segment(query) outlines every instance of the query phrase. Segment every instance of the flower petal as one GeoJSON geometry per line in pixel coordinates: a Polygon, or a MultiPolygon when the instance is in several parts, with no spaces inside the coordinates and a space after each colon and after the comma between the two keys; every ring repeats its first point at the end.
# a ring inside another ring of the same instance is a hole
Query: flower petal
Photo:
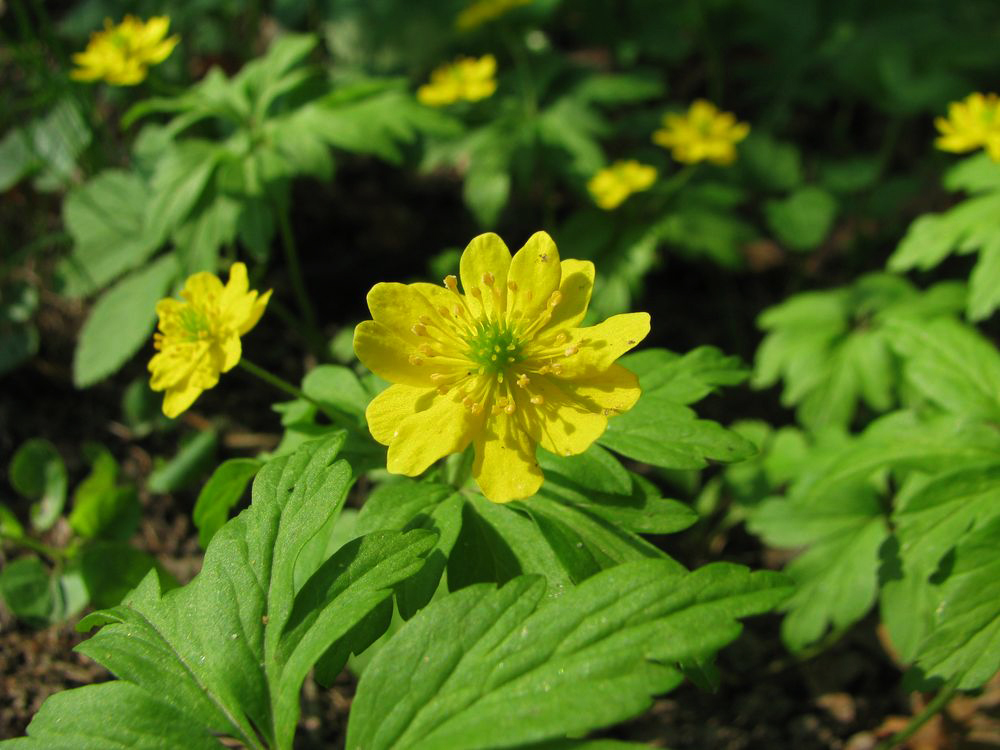
{"type": "Polygon", "coordinates": [[[181,292],[181,296],[190,301],[200,302],[217,299],[223,293],[223,286],[221,280],[213,274],[208,272],[199,272],[189,276],[181,292]]]}
{"type": "Polygon", "coordinates": [[[606,430],[607,418],[600,407],[577,395],[572,382],[561,382],[550,378],[537,376],[531,380],[530,390],[532,396],[542,396],[545,402],[540,405],[532,405],[522,393],[517,400],[525,426],[530,435],[545,449],[558,455],[575,455],[583,452],[606,430]]]}
{"type": "Polygon", "coordinates": [[[430,370],[419,365],[410,364],[409,357],[414,348],[411,341],[400,336],[392,329],[376,321],[364,321],[356,327],[354,337],[354,351],[363,364],[378,375],[391,382],[423,387],[431,387],[430,370]]]}
{"type": "MultiPolygon", "coordinates": [[[[255,326],[262,316],[273,291],[269,290],[253,300],[252,306],[247,316],[242,322],[238,329],[240,335],[247,333],[255,326]]],[[[251,292],[252,295],[256,295],[256,292],[251,292]]]]}
{"type": "Polygon", "coordinates": [[[592,293],[596,269],[591,261],[568,259],[561,262],[561,281],[559,287],[562,299],[553,312],[552,317],[546,327],[550,329],[563,326],[570,327],[576,326],[584,319],[592,293]]]}
{"type": "Polygon", "coordinates": [[[498,312],[506,311],[506,299],[508,270],[511,263],[510,251],[500,237],[494,233],[485,233],[474,238],[465,249],[460,260],[460,276],[463,288],[473,311],[478,313],[484,305],[487,312],[494,318],[498,312]],[[493,284],[492,290],[485,282],[487,278],[492,278],[493,284]]]}
{"type": "Polygon", "coordinates": [[[595,377],[609,368],[616,359],[639,343],[650,331],[650,317],[648,313],[641,312],[616,315],[595,326],[571,329],[568,333],[567,351],[575,349],[575,353],[559,360],[562,378],[574,379],[595,377]]]}
{"type": "Polygon", "coordinates": [[[594,377],[581,380],[568,381],[566,386],[571,386],[576,397],[590,403],[595,408],[600,409],[605,416],[613,416],[627,411],[633,407],[641,395],[641,390],[637,376],[629,370],[619,364],[612,364],[608,370],[594,377]]]}
{"type": "Polygon", "coordinates": [[[429,407],[432,400],[438,396],[436,389],[418,387],[400,384],[395,384],[380,393],[369,403],[365,414],[369,429],[375,440],[384,445],[390,445],[402,422],[408,417],[429,407]]]}
{"type": "Polygon", "coordinates": [[[388,472],[412,476],[416,476],[424,471],[435,461],[446,455],[464,450],[472,440],[472,436],[482,422],[482,417],[473,416],[457,396],[444,396],[438,395],[431,400],[429,407],[404,419],[394,432],[387,459],[388,472]]]}
{"type": "Polygon", "coordinates": [[[550,297],[559,287],[561,275],[558,250],[552,238],[543,230],[533,234],[525,244],[514,256],[511,262],[507,278],[507,285],[511,287],[507,297],[507,315],[533,322],[547,307],[550,297]]]}
{"type": "Polygon", "coordinates": [[[502,412],[489,419],[475,438],[475,457],[472,473],[484,495],[493,502],[507,502],[535,494],[543,482],[543,475],[535,457],[535,442],[519,425],[517,416],[508,416],[502,412]]]}
{"type": "Polygon", "coordinates": [[[438,317],[436,310],[417,288],[417,284],[405,284],[393,282],[380,282],[373,287],[367,296],[367,303],[373,319],[391,329],[404,340],[410,341],[417,347],[423,340],[412,331],[413,326],[420,322],[420,316],[438,317]]]}
{"type": "Polygon", "coordinates": [[[166,391],[162,407],[163,413],[170,418],[175,418],[188,409],[204,390],[193,383],[190,378],[166,391]]]}

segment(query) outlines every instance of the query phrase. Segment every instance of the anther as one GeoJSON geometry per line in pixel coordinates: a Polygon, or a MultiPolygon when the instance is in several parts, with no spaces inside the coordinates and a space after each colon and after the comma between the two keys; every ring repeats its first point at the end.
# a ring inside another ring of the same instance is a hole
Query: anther
{"type": "Polygon", "coordinates": [[[446,377],[445,373],[435,372],[430,375],[430,379],[435,383],[440,381],[446,377]]]}
{"type": "Polygon", "coordinates": [[[540,395],[535,395],[530,398],[530,402],[534,405],[542,405],[544,402],[544,398],[540,395]]]}
{"type": "Polygon", "coordinates": [[[417,323],[419,324],[414,324],[411,328],[411,330],[415,335],[420,336],[426,336],[427,334],[426,328],[423,324],[417,323]]]}
{"type": "Polygon", "coordinates": [[[432,325],[433,321],[429,316],[425,315],[421,315],[418,319],[420,323],[426,326],[432,325]]]}
{"type": "Polygon", "coordinates": [[[477,287],[473,287],[473,288],[470,293],[472,296],[477,298],[478,299],[482,297],[482,293],[480,289],[477,287]]]}
{"type": "Polygon", "coordinates": [[[453,275],[447,275],[443,281],[444,285],[451,291],[457,293],[457,277],[453,275]]]}
{"type": "Polygon", "coordinates": [[[579,350],[577,346],[573,345],[566,348],[564,351],[565,356],[569,357],[575,355],[579,350]]]}
{"type": "Polygon", "coordinates": [[[441,395],[446,395],[449,391],[449,386],[445,385],[442,385],[437,388],[437,392],[441,395]]]}
{"type": "Polygon", "coordinates": [[[444,306],[437,307],[437,312],[443,317],[447,318],[449,316],[449,312],[448,308],[444,306]]]}
{"type": "Polygon", "coordinates": [[[408,360],[411,365],[418,366],[423,364],[423,359],[419,356],[415,354],[411,354],[408,359],[408,360]]]}
{"type": "Polygon", "coordinates": [[[460,306],[456,305],[451,309],[455,317],[464,317],[464,310],[460,306]]]}
{"type": "Polygon", "coordinates": [[[510,280],[507,284],[508,288],[511,292],[515,292],[518,290],[518,286],[516,282],[512,280],[510,280]]]}
{"type": "Polygon", "coordinates": [[[558,375],[562,373],[562,366],[557,363],[550,365],[552,373],[558,375]]]}
{"type": "Polygon", "coordinates": [[[552,368],[548,365],[543,365],[538,371],[538,375],[543,375],[547,374],[552,371],[552,368]]]}
{"type": "Polygon", "coordinates": [[[562,298],[562,294],[559,290],[552,292],[547,303],[549,308],[554,308],[561,302],[562,298]]]}
{"type": "Polygon", "coordinates": [[[521,374],[518,378],[516,382],[519,387],[525,388],[530,384],[530,378],[525,374],[521,374]]]}
{"type": "Polygon", "coordinates": [[[494,275],[490,272],[485,272],[482,276],[482,280],[484,284],[490,287],[493,287],[495,283],[495,279],[494,275]]]}
{"type": "Polygon", "coordinates": [[[515,412],[516,408],[514,401],[510,401],[503,409],[507,415],[511,415],[515,412]]]}
{"type": "Polygon", "coordinates": [[[555,338],[555,344],[560,345],[568,340],[568,335],[564,332],[559,332],[555,338]]]}
{"type": "Polygon", "coordinates": [[[425,343],[419,347],[419,351],[427,357],[431,357],[436,356],[437,352],[432,349],[431,346],[425,343]]]}

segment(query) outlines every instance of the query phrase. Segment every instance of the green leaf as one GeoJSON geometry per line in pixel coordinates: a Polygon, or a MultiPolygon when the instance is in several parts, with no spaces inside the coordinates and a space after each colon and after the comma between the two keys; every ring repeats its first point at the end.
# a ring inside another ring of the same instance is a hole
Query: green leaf
{"type": "MultiPolygon", "coordinates": [[[[110,541],[100,541],[86,545],[81,554],[80,567],[84,583],[95,607],[112,607],[120,603],[129,592],[141,583],[146,576],[155,566],[155,560],[149,555],[122,542],[110,541]]],[[[170,578],[162,578],[161,584],[170,578]]]]}
{"type": "Polygon", "coordinates": [[[347,749],[466,748],[508,747],[576,735],[621,721],[648,708],[652,695],[674,688],[683,677],[671,663],[709,655],[736,637],[740,630],[737,618],[769,610],[790,591],[781,576],[768,573],[751,574],[737,566],[717,564],[686,574],[658,560],[628,563],[596,575],[542,607],[545,583],[535,576],[518,577],[498,590],[491,585],[474,585],[431,604],[405,625],[378,653],[361,677],[348,725],[347,749]]]}
{"type": "Polygon", "coordinates": [[[881,160],[876,156],[865,157],[866,156],[832,160],[821,165],[820,180],[824,187],[833,192],[850,194],[859,192],[870,187],[878,180],[881,170],[881,160]]]}
{"type": "Polygon", "coordinates": [[[583,101],[612,105],[618,105],[644,101],[660,96],[663,91],[663,84],[658,75],[637,73],[627,74],[590,74],[574,87],[572,96],[583,101]]]}
{"type": "Polygon", "coordinates": [[[184,441],[175,456],[155,469],[147,478],[147,488],[150,492],[159,493],[173,492],[194,482],[213,463],[218,440],[218,435],[214,427],[197,432],[184,441]]]}
{"type": "Polygon", "coordinates": [[[63,207],[63,219],[74,243],[72,254],[60,267],[66,282],[65,293],[70,296],[82,296],[101,289],[124,273],[143,264],[158,248],[161,239],[145,231],[144,218],[149,198],[146,184],[138,175],[118,170],[105,170],[69,193],[63,207]]]}
{"type": "Polygon", "coordinates": [[[810,250],[821,244],[829,232],[837,213],[838,207],[837,201],[830,193],[816,186],[807,186],[798,189],[783,200],[770,200],[765,205],[765,213],[769,226],[780,241],[791,249],[801,251],[810,250]]]}
{"type": "Polygon", "coordinates": [[[331,407],[337,411],[352,415],[362,421],[371,396],[361,383],[353,371],[346,367],[334,365],[321,365],[311,370],[302,380],[302,389],[305,394],[322,404],[331,407]]]}
{"type": "Polygon", "coordinates": [[[227,521],[229,512],[241,499],[249,482],[257,473],[263,464],[257,459],[238,458],[226,460],[218,466],[199,494],[193,512],[192,519],[199,533],[199,544],[205,549],[212,537],[227,521]]]}
{"type": "Polygon", "coordinates": [[[980,152],[958,162],[947,171],[943,180],[944,187],[951,191],[965,191],[970,193],[993,192],[1000,190],[1000,166],[986,152],[980,152]]]}
{"type": "Polygon", "coordinates": [[[33,152],[42,171],[34,179],[35,188],[42,191],[52,191],[62,189],[73,180],[76,169],[76,161],[83,150],[91,141],[92,135],[73,96],[66,96],[58,102],[45,117],[34,121],[27,130],[33,152]]]}
{"type": "Polygon", "coordinates": [[[191,139],[176,145],[165,152],[159,159],[151,179],[151,190],[146,210],[144,234],[158,246],[186,220],[204,192],[224,152],[219,146],[207,141],[191,139]]]}
{"type": "Polygon", "coordinates": [[[0,573],[0,596],[14,615],[28,623],[36,625],[47,624],[54,606],[52,586],[49,574],[39,559],[33,555],[7,562],[0,573]]]}
{"type": "Polygon", "coordinates": [[[9,130],[0,141],[0,192],[8,190],[29,174],[38,168],[38,161],[32,150],[30,141],[27,132],[22,128],[14,127],[9,130]]]}
{"type": "Polygon", "coordinates": [[[895,320],[889,324],[888,333],[892,346],[903,359],[905,379],[923,398],[938,405],[949,413],[994,421],[1000,419],[1000,359],[995,346],[970,327],[950,318],[941,318],[922,322],[895,320]]]}
{"type": "Polygon", "coordinates": [[[126,277],[117,283],[98,300],[84,324],[74,356],[73,368],[74,384],[79,388],[87,387],[114,372],[139,350],[149,337],[156,322],[155,305],[168,291],[178,272],[177,260],[171,255],[165,255],[145,268],[126,277]]]}
{"type": "Polygon", "coordinates": [[[96,445],[90,474],[77,487],[74,493],[73,510],[69,517],[69,522],[74,531],[85,538],[101,537],[115,539],[127,539],[137,527],[141,511],[135,487],[117,487],[118,466],[110,452],[102,446],[96,445]]]}
{"type": "Polygon", "coordinates": [[[971,274],[969,281],[968,318],[973,321],[984,320],[990,316],[996,308],[1000,306],[1000,231],[993,237],[980,249],[979,258],[971,274]]]}
{"type": "Polygon", "coordinates": [[[24,537],[24,528],[13,512],[6,505],[0,504],[0,537],[13,540],[17,540],[24,537]]]}
{"type": "Polygon", "coordinates": [[[644,392],[655,391],[681,404],[691,404],[717,391],[719,386],[729,386],[741,384],[749,377],[749,371],[739,357],[726,355],[715,347],[701,346],[681,356],[663,349],[652,348],[628,354],[619,359],[619,363],[640,377],[644,392]]]}
{"type": "Polygon", "coordinates": [[[334,461],[344,436],[340,434],[306,444],[296,453],[267,462],[255,479],[252,506],[220,529],[209,545],[201,571],[189,585],[162,594],[157,575],[151,571],[118,607],[93,613],[82,620],[78,628],[104,627],[77,648],[108,667],[120,681],[102,709],[103,722],[93,722],[90,687],[50,697],[60,709],[60,723],[51,722],[45,706],[28,730],[37,747],[52,747],[62,737],[73,737],[77,747],[108,747],[126,727],[148,728],[150,703],[165,704],[164,713],[190,737],[227,736],[249,747],[290,748],[298,718],[301,686],[307,673],[320,658],[343,658],[359,636],[357,626],[390,600],[393,586],[416,573],[435,536],[424,531],[376,533],[350,542],[326,560],[316,559],[312,568],[298,567],[301,552],[342,508],[351,479],[351,471],[344,461],[334,461]],[[305,577],[297,587],[296,575],[305,577]]]}
{"type": "Polygon", "coordinates": [[[1000,557],[995,553],[1000,539],[1000,517],[969,534],[955,549],[954,561],[947,579],[941,586],[941,598],[936,609],[936,617],[929,636],[920,647],[917,664],[929,677],[958,678],[957,688],[966,690],[978,688],[994,676],[1000,667],[1000,557]]]}
{"type": "Polygon", "coordinates": [[[765,133],[754,130],[740,146],[740,164],[746,168],[758,183],[770,190],[786,192],[798,186],[803,180],[800,152],[794,144],[779,141],[765,133]]]}
{"type": "Polygon", "coordinates": [[[859,485],[845,485],[839,490],[806,503],[777,499],[765,502],[751,514],[749,528],[771,545],[783,547],[809,546],[807,550],[785,567],[785,571],[797,584],[796,592],[783,607],[789,612],[782,624],[782,637],[790,649],[798,651],[820,639],[830,626],[839,632],[861,619],[874,604],[878,591],[879,550],[888,535],[888,528],[879,503],[873,492],[859,485]]]}
{"type": "Polygon", "coordinates": [[[12,458],[9,468],[9,477],[12,487],[23,496],[36,501],[31,508],[31,526],[38,531],[44,531],[52,527],[61,514],[66,500],[68,479],[64,462],[53,444],[42,438],[33,438],[22,444],[12,458]]]}

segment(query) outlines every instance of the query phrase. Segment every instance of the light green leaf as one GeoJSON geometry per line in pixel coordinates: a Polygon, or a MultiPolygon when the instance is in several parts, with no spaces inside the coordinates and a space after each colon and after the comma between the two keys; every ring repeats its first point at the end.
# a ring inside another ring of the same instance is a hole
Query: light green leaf
{"type": "MultiPolygon", "coordinates": [[[[87,545],[81,553],[80,571],[91,600],[95,607],[114,607],[156,567],[155,560],[148,554],[119,541],[99,541],[87,545]]],[[[173,583],[172,579],[164,574],[160,579],[160,584],[173,583]]],[[[158,571],[153,576],[160,575],[158,571]]]]}
{"type": "Polygon", "coordinates": [[[91,687],[65,693],[53,699],[59,707],[60,723],[51,723],[44,707],[28,731],[38,747],[50,748],[63,736],[73,737],[77,747],[106,747],[129,728],[147,729],[149,702],[166,704],[162,712],[192,737],[225,735],[251,747],[290,748],[297,723],[302,682],[317,660],[343,658],[360,636],[356,627],[389,601],[393,586],[419,570],[423,556],[434,543],[434,534],[383,532],[352,541],[326,560],[315,559],[312,570],[298,566],[301,551],[342,507],[350,483],[351,469],[335,457],[344,437],[340,434],[309,443],[293,454],[268,462],[255,479],[252,506],[224,526],[211,540],[201,572],[187,586],[162,594],[157,575],[151,572],[120,606],[88,615],[79,628],[104,627],[78,649],[105,665],[120,679],[98,725],[92,721],[91,687]],[[306,581],[296,588],[296,573],[304,575],[306,581]]]}
{"type": "Polygon", "coordinates": [[[42,438],[33,438],[22,444],[12,458],[8,471],[12,487],[23,496],[36,501],[31,508],[31,524],[36,531],[44,531],[52,527],[61,514],[66,500],[68,480],[64,462],[53,444],[42,438]]]}
{"type": "Polygon", "coordinates": [[[239,501],[243,495],[247,485],[260,469],[262,462],[255,459],[238,458],[225,461],[217,467],[200,492],[191,518],[199,532],[199,544],[205,549],[213,536],[226,522],[229,512],[239,501]]]}
{"type": "Polygon", "coordinates": [[[701,346],[681,356],[663,349],[651,348],[628,354],[617,362],[640,377],[644,393],[655,391],[681,404],[691,404],[717,391],[718,386],[738,385],[748,378],[749,372],[739,357],[726,355],[715,347],[701,346]]]}
{"type": "Polygon", "coordinates": [[[5,505],[0,504],[0,538],[15,540],[23,538],[24,534],[24,528],[11,509],[5,505]]]}
{"type": "Polygon", "coordinates": [[[838,207],[837,201],[830,193],[816,186],[807,186],[799,189],[784,199],[768,201],[765,205],[765,213],[769,226],[781,242],[794,250],[810,250],[818,246],[826,237],[829,232],[837,213],[838,207]]]}
{"type": "Polygon", "coordinates": [[[971,274],[969,281],[968,316],[971,321],[983,320],[989,317],[1000,304],[1000,230],[996,235],[988,240],[981,249],[978,260],[971,274]]]}
{"type": "Polygon", "coordinates": [[[32,555],[6,563],[0,573],[0,597],[15,616],[30,624],[38,626],[48,623],[54,606],[52,585],[49,574],[39,559],[32,555]]]}
{"type": "Polygon", "coordinates": [[[57,103],[48,114],[32,123],[27,130],[33,152],[42,171],[33,180],[36,189],[43,191],[61,190],[73,179],[76,168],[76,161],[83,149],[91,142],[92,134],[73,97],[67,95],[57,103]]]}
{"type": "Polygon", "coordinates": [[[991,237],[1000,231],[997,215],[1000,211],[1000,192],[991,192],[966,200],[944,213],[923,215],[912,223],[899,246],[888,261],[888,268],[896,272],[915,268],[926,270],[934,267],[955,250],[972,251],[978,244],[977,240],[991,237]]]}
{"type": "Polygon", "coordinates": [[[118,282],[100,298],[84,324],[74,356],[74,383],[79,389],[93,384],[115,371],[140,349],[150,336],[156,320],[155,307],[157,301],[167,293],[178,272],[177,260],[169,254],[118,282]]]}
{"type": "Polygon", "coordinates": [[[1000,558],[996,553],[1000,532],[1000,517],[969,534],[955,549],[954,561],[947,579],[941,586],[941,598],[935,611],[937,615],[929,635],[920,648],[917,664],[929,678],[958,678],[957,687],[966,690],[978,688],[994,676],[1000,667],[1000,558]]]}
{"type": "Polygon", "coordinates": [[[302,380],[302,389],[305,394],[319,402],[336,410],[353,416],[363,421],[366,408],[372,397],[361,383],[353,371],[346,367],[333,365],[321,365],[311,370],[302,380]]]}
{"type": "Polygon", "coordinates": [[[739,634],[738,618],[768,610],[787,596],[789,590],[782,576],[768,573],[751,574],[738,566],[718,564],[690,573],[679,572],[661,561],[645,560],[607,569],[542,607],[545,583],[534,575],[516,578],[498,590],[491,585],[474,585],[435,602],[413,618],[378,653],[363,674],[352,708],[346,744],[350,750],[476,748],[517,747],[548,739],[560,739],[621,721],[646,709],[654,695],[675,687],[683,677],[671,664],[712,654],[739,634]]]}
{"type": "Polygon", "coordinates": [[[979,152],[960,161],[950,168],[946,173],[943,180],[944,187],[951,191],[965,191],[970,193],[993,192],[1000,190],[1000,164],[996,163],[986,152],[979,152]]]}
{"type": "Polygon", "coordinates": [[[118,466],[110,452],[102,446],[94,445],[91,472],[74,490],[73,510],[69,517],[69,522],[74,531],[85,538],[101,537],[116,539],[126,539],[135,531],[141,511],[135,487],[117,487],[118,466]]]}
{"type": "Polygon", "coordinates": [[[208,141],[189,139],[167,150],[159,159],[151,180],[151,190],[146,210],[144,235],[158,246],[187,219],[202,195],[225,152],[217,145],[208,141]]]}
{"type": "Polygon", "coordinates": [[[595,74],[589,75],[573,88],[573,97],[581,100],[601,104],[616,105],[645,101],[659,96],[663,91],[663,84],[658,75],[647,75],[640,73],[630,73],[628,74],[595,74]]]}

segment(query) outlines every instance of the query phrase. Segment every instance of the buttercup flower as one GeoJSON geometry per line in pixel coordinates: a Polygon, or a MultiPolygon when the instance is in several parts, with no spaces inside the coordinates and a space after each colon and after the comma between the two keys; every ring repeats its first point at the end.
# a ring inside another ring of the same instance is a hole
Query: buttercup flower
{"type": "Polygon", "coordinates": [[[154,17],[145,22],[131,15],[127,15],[119,25],[112,25],[111,20],[106,18],[104,31],[93,33],[85,50],[73,55],[73,61],[80,67],[71,71],[71,78],[86,81],[104,80],[113,85],[136,85],[146,78],[149,66],[158,64],[169,56],[180,39],[177,35],[166,38],[170,22],[167,16],[154,17]]]}
{"type": "Polygon", "coordinates": [[[475,28],[499,17],[519,6],[530,4],[533,0],[477,0],[463,9],[456,19],[455,25],[458,30],[466,31],[475,28]]]}
{"type": "Polygon", "coordinates": [[[972,93],[962,101],[949,103],[948,118],[941,117],[935,118],[935,125],[941,134],[935,141],[935,146],[944,151],[959,153],[968,152],[983,147],[994,161],[1000,161],[1000,100],[996,94],[972,93]]]}
{"type": "Polygon", "coordinates": [[[460,100],[475,101],[491,96],[496,89],[495,73],[496,69],[496,58],[489,54],[479,58],[460,58],[453,63],[441,66],[432,72],[430,82],[418,88],[417,97],[422,104],[433,107],[441,107],[460,100]]]}
{"type": "Polygon", "coordinates": [[[156,309],[159,320],[159,331],[154,334],[154,346],[158,351],[149,362],[148,368],[151,373],[150,387],[155,391],[166,391],[162,411],[169,417],[174,418],[191,406],[202,392],[215,386],[221,373],[229,371],[239,362],[242,352],[240,337],[250,331],[261,318],[272,291],[262,294],[248,289],[247,271],[244,263],[232,264],[226,286],[213,273],[203,272],[189,276],[180,294],[183,299],[168,298],[158,301],[156,309]]]}
{"type": "Polygon", "coordinates": [[[679,162],[694,163],[706,160],[718,165],[729,165],[737,159],[735,145],[748,135],[750,127],[747,123],[738,122],[732,113],[719,111],[713,104],[705,100],[695,100],[686,114],[666,113],[663,118],[663,128],[654,132],[652,138],[655,143],[671,150],[673,158],[679,162]]]}
{"type": "Polygon", "coordinates": [[[588,182],[587,187],[599,207],[606,210],[611,210],[617,207],[633,193],[648,189],[657,178],[657,171],[654,167],[642,164],[635,160],[620,160],[596,173],[588,182]]]}
{"type": "Polygon", "coordinates": [[[649,331],[648,313],[621,314],[592,327],[578,327],[587,309],[595,276],[592,262],[560,259],[556,246],[546,232],[536,232],[514,257],[497,234],[482,234],[471,241],[460,259],[461,293],[455,276],[447,276],[443,285],[378,283],[366,297],[373,320],[363,322],[355,329],[354,346],[358,358],[375,373],[394,384],[371,401],[365,416],[374,439],[388,446],[388,471],[415,477],[444,455],[462,451],[472,442],[475,452],[472,474],[485,496],[498,503],[534,495],[544,479],[535,457],[536,445],[561,456],[581,453],[605,431],[608,418],[632,408],[641,393],[636,376],[614,361],[641,341],[649,331]]]}

